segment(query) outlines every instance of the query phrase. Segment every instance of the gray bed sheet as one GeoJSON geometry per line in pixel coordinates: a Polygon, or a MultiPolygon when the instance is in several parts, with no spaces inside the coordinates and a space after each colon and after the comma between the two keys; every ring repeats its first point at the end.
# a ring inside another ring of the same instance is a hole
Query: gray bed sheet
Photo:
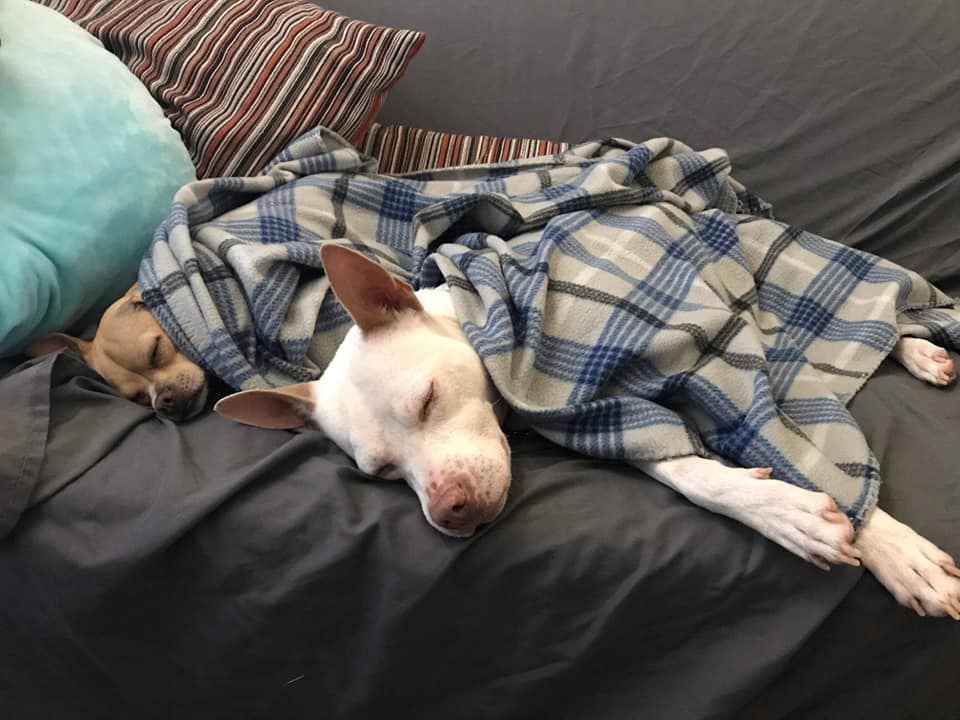
{"type": "MultiPolygon", "coordinates": [[[[210,413],[177,426],[120,397],[78,360],[63,354],[28,362],[0,381],[0,516],[8,523],[0,547],[0,714],[18,718],[367,718],[387,716],[426,718],[787,718],[802,709],[849,711],[875,706],[874,718],[896,718],[903,693],[930,718],[955,719],[955,669],[960,666],[960,623],[916,618],[857,568],[819,571],[737,523],[699,509],[631,467],[579,457],[528,434],[513,436],[515,480],[504,515],[470,541],[446,539],[427,526],[409,488],[367,477],[318,432],[269,431],[242,426],[210,413]]],[[[891,364],[870,381],[852,406],[887,473],[881,503],[950,551],[960,555],[960,497],[952,472],[960,463],[956,391],[925,387],[891,364]]]]}

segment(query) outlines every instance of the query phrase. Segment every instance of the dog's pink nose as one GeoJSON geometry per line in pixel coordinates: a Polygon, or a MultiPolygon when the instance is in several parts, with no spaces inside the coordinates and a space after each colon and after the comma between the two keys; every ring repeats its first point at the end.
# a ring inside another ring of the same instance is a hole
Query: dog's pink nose
{"type": "Polygon", "coordinates": [[[473,533],[478,525],[491,521],[489,509],[475,499],[461,480],[452,480],[440,487],[428,499],[428,511],[431,518],[436,524],[455,533],[468,535],[473,533]]]}
{"type": "Polygon", "coordinates": [[[498,513],[501,503],[485,501],[477,497],[473,489],[472,480],[468,477],[455,477],[446,479],[443,483],[428,490],[428,514],[433,523],[457,535],[466,536],[473,534],[479,525],[492,522],[498,513]]]}
{"type": "Polygon", "coordinates": [[[468,513],[470,505],[468,496],[462,484],[457,480],[444,486],[429,499],[428,508],[431,516],[437,523],[446,527],[461,524],[468,513]]]}

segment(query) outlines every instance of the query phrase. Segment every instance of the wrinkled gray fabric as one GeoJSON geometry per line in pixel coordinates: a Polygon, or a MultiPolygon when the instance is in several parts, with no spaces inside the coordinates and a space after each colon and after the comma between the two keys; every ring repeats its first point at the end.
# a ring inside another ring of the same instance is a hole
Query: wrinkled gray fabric
{"type": "MultiPolygon", "coordinates": [[[[904,690],[899,678],[924,668],[928,682],[910,695],[917,703],[938,695],[960,661],[960,624],[914,618],[866,574],[847,567],[824,574],[737,523],[692,506],[672,491],[625,466],[580,457],[529,434],[513,436],[515,478],[506,510],[495,525],[467,542],[442,537],[425,524],[415,495],[402,484],[370,480],[318,432],[260,431],[208,413],[177,426],[120,397],[77,360],[64,355],[33,362],[0,381],[0,421],[11,429],[0,456],[0,507],[10,498],[11,458],[44,447],[46,459],[31,478],[29,505],[0,546],[0,711],[6,718],[146,718],[368,718],[389,715],[400,703],[416,718],[635,718],[720,717],[740,717],[744,705],[762,718],[783,717],[792,706],[847,708],[904,690]],[[863,657],[890,675],[890,687],[852,683],[840,697],[832,689],[833,675],[849,674],[851,658],[863,657]],[[27,429],[49,409],[47,443],[27,429]],[[23,407],[9,402],[45,385],[50,390],[23,407]],[[812,644],[819,649],[815,662],[791,663],[812,644]]],[[[950,479],[960,460],[955,392],[923,387],[898,367],[885,365],[850,405],[886,469],[880,503],[955,554],[960,552],[960,497],[950,479]]]]}

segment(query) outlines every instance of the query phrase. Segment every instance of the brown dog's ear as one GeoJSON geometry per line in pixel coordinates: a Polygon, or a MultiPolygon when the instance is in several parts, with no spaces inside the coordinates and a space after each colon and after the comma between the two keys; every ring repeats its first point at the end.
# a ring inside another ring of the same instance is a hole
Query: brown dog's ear
{"type": "Polygon", "coordinates": [[[290,429],[315,425],[314,417],[315,401],[310,382],[268,390],[253,390],[243,391],[224,397],[215,404],[214,409],[217,413],[246,424],[269,429],[290,429]]]}
{"type": "Polygon", "coordinates": [[[50,353],[65,349],[71,349],[86,358],[91,342],[76,337],[61,333],[54,333],[36,340],[27,347],[25,352],[32,357],[38,357],[50,353]]]}
{"type": "Polygon", "coordinates": [[[352,250],[338,245],[326,244],[321,247],[321,260],[334,292],[360,328],[364,332],[385,326],[394,321],[397,312],[407,309],[422,311],[423,308],[410,285],[392,276],[377,263],[352,250]]]}

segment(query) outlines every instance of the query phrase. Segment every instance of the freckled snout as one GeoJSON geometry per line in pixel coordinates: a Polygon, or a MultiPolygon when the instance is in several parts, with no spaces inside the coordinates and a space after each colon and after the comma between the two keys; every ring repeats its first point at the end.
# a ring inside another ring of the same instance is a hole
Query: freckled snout
{"type": "Polygon", "coordinates": [[[452,476],[428,490],[427,513],[435,525],[453,535],[460,536],[468,536],[473,534],[479,525],[492,522],[502,509],[505,500],[506,490],[501,496],[492,498],[480,497],[473,489],[473,482],[469,476],[452,476]]]}

